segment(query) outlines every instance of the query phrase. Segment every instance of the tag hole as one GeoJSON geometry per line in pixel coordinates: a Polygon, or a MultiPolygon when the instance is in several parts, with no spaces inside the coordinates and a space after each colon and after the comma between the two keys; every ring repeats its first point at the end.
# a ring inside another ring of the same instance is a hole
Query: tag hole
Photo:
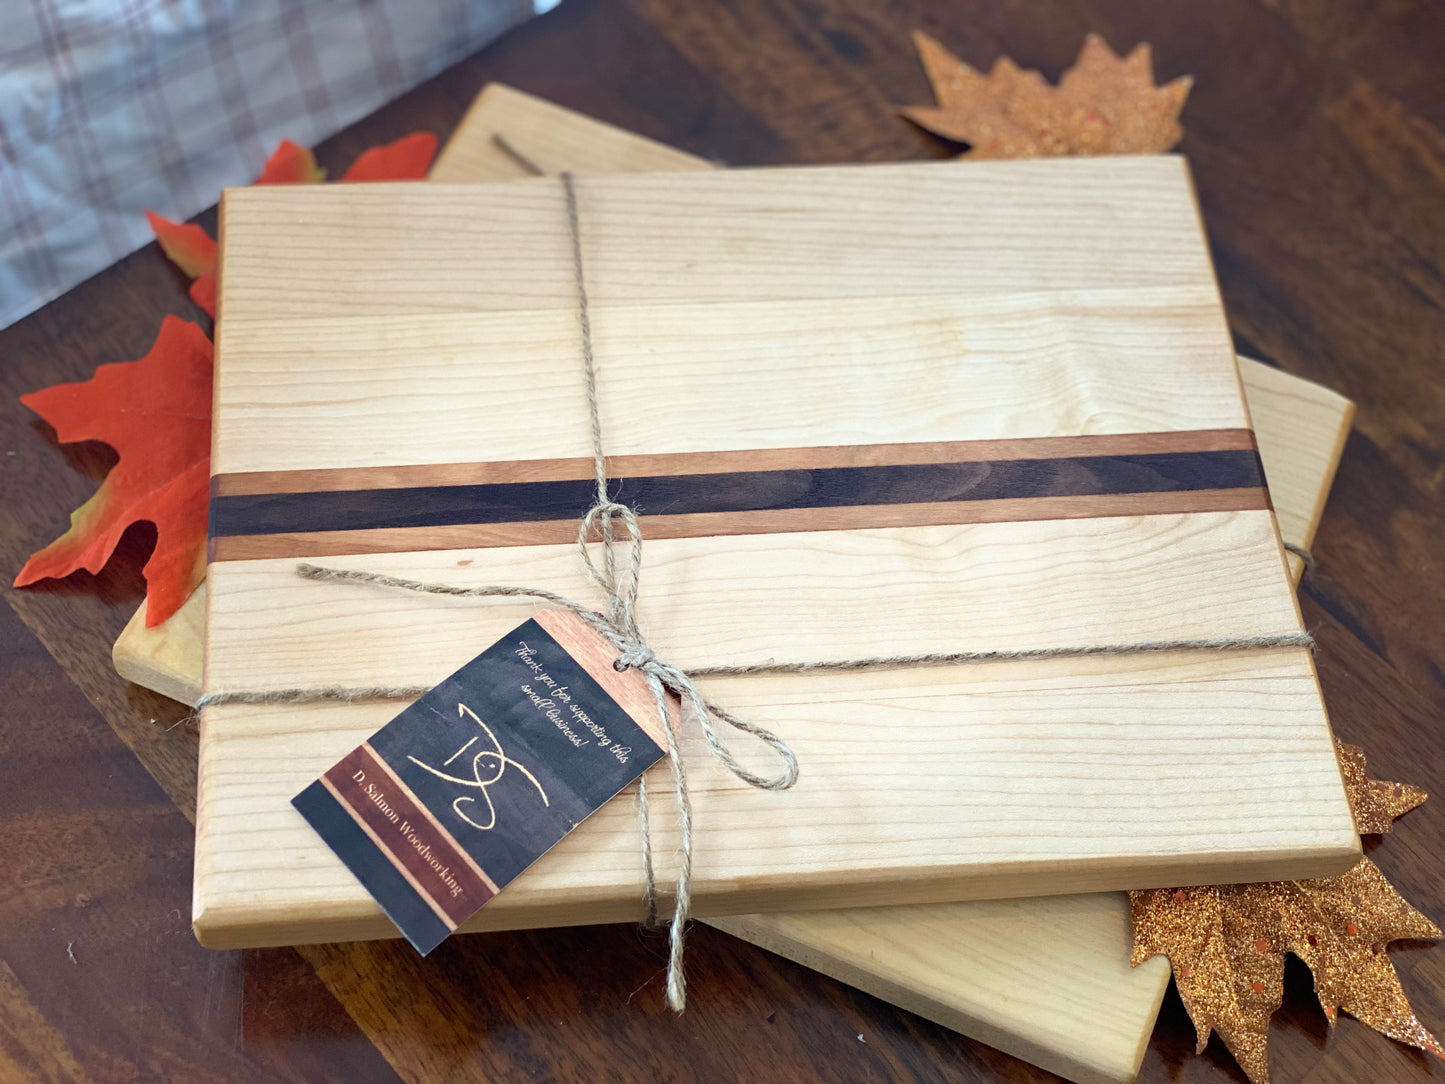
{"type": "Polygon", "coordinates": [[[614,661],[613,666],[616,671],[620,672],[624,672],[629,668],[620,657],[614,661]]]}

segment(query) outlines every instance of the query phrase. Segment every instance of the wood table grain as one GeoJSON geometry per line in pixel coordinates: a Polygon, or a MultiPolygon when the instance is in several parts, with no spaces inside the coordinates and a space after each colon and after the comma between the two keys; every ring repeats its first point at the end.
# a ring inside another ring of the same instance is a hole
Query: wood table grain
{"type": "MultiPolygon", "coordinates": [[[[698,154],[741,164],[902,160],[944,155],[952,149],[896,119],[893,106],[929,100],[907,34],[921,27],[975,66],[1005,53],[1056,78],[1091,29],[1120,49],[1151,40],[1160,78],[1194,73],[1185,136],[1238,349],[1340,390],[1360,407],[1318,540],[1320,566],[1301,592],[1306,623],[1318,636],[1320,675],[1338,735],[1367,747],[1375,774],[1445,792],[1445,102],[1445,10],[1431,0],[1219,0],[1211,5],[1112,0],[1001,5],[977,0],[571,0],[325,144],[319,157],[335,171],[365,146],[422,127],[446,135],[484,81],[501,80],[698,154]]],[[[463,937],[421,962],[400,942],[224,953],[199,949],[188,931],[196,735],[181,706],[118,681],[109,664],[109,647],[143,593],[138,571],[154,532],[137,526],[106,573],[4,594],[0,635],[0,1081],[134,1081],[833,1080],[1046,1081],[1049,1075],[701,925],[691,935],[689,1013],[677,1020],[662,1005],[663,938],[630,925],[463,937]]],[[[177,273],[152,245],[0,335],[0,550],[6,569],[57,534],[114,458],[101,445],[62,446],[14,400],[18,393],[144,353],[164,312],[196,317],[177,273]]],[[[1270,1030],[1274,1080],[1316,1083],[1444,1078],[1444,1068],[1346,1018],[1329,1036],[1302,966],[1291,965],[1285,1007],[1270,1030]]],[[[1445,813],[1430,803],[1371,852],[1402,892],[1438,922],[1445,921],[1445,813]]],[[[1147,1082],[1244,1079],[1217,1040],[1195,1058],[1188,1018],[1170,996],[1140,1077],[1147,1082]]],[[[1391,954],[1424,1021],[1445,1031],[1445,948],[1402,944],[1391,954]]]]}

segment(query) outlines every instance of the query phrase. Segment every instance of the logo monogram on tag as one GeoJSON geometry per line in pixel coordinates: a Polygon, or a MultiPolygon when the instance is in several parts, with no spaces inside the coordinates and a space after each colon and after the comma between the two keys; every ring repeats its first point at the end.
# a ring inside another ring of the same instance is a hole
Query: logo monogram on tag
{"type": "Polygon", "coordinates": [[[488,788],[501,780],[509,766],[521,773],[534,787],[546,806],[550,806],[550,801],[542,785],[524,765],[506,755],[492,729],[464,703],[458,702],[459,715],[469,716],[483,731],[466,742],[442,764],[444,768],[450,765],[485,737],[491,746],[483,746],[472,754],[471,763],[472,778],[466,778],[453,775],[427,764],[413,756],[408,756],[408,760],[433,775],[462,787],[479,791],[488,811],[486,823],[480,823],[463,812],[463,805],[475,805],[477,798],[465,794],[457,797],[452,803],[452,809],[461,820],[475,828],[486,831],[496,826],[496,811],[488,788]],[[483,778],[484,767],[491,770],[489,778],[483,778]]]}

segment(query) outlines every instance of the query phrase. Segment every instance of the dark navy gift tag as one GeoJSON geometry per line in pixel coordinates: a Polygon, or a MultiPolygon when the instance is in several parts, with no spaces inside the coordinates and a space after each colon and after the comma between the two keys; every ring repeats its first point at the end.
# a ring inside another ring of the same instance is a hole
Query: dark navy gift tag
{"type": "Polygon", "coordinates": [[[525,622],[423,696],[293,799],[293,805],[353,872],[413,945],[424,955],[581,822],[664,755],[666,738],[651,691],[641,673],[615,670],[616,650],[572,612],[550,609],[525,622]]]}

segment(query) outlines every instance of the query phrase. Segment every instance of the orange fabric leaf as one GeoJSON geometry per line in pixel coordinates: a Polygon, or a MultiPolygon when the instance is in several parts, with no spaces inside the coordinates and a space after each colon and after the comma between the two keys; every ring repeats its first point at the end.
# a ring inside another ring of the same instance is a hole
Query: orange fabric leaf
{"type": "Polygon", "coordinates": [[[208,315],[214,318],[216,314],[217,296],[217,273],[213,270],[195,279],[188,292],[191,299],[197,305],[208,315]]]}
{"type": "Polygon", "coordinates": [[[344,182],[359,182],[425,180],[438,148],[437,136],[428,132],[416,132],[385,145],[369,149],[361,154],[340,178],[344,182]]]}
{"type": "MultiPolygon", "coordinates": [[[[72,513],[70,529],[32,556],[14,581],[17,587],[84,569],[95,574],[102,569],[129,525],[144,519],[156,524],[157,541],[144,570],[147,583],[147,627],[165,622],[186,600],[205,575],[213,349],[211,341],[197,325],[167,316],[149,353],[140,360],[100,366],[89,381],[54,386],[22,396],[20,400],[52,425],[61,441],[99,440],[113,447],[121,457],[93,497],[72,513]]],[[[175,223],[148,211],[147,217],[163,250],[193,281],[188,294],[210,316],[216,315],[218,244],[199,225],[175,223]]],[[[342,179],[351,181],[424,179],[437,150],[437,138],[429,133],[416,133],[361,154],[342,179]]],[[[309,149],[283,140],[255,184],[317,183],[326,177],[309,149]]]]}
{"type": "Polygon", "coordinates": [[[199,225],[174,223],[152,212],[146,211],[147,218],[163,251],[187,276],[193,279],[213,271],[217,263],[218,252],[216,243],[199,225]]]}
{"type": "Polygon", "coordinates": [[[167,315],[152,349],[140,360],[99,366],[91,380],[54,386],[22,396],[21,401],[53,426],[60,441],[99,440],[111,446],[120,457],[94,496],[72,513],[70,529],[30,558],[14,582],[21,587],[47,577],[63,577],[79,569],[100,572],[129,524],[146,519],[156,526],[157,542],[144,570],[147,586],[147,626],[160,624],[179,608],[204,577],[208,495],[213,348],[210,340],[198,325],[167,315]]]}
{"type": "Polygon", "coordinates": [[[266,163],[261,174],[254,183],[258,185],[279,184],[319,183],[325,179],[325,170],[317,165],[312,151],[289,140],[283,140],[266,163]]]}

